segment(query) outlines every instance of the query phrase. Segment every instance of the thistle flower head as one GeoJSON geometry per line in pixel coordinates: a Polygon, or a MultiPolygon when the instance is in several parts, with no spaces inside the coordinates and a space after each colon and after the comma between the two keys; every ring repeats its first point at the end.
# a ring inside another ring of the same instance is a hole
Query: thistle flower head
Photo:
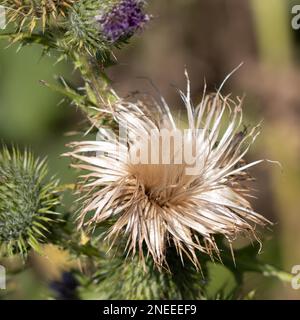
{"type": "Polygon", "coordinates": [[[75,3],[68,17],[67,26],[67,31],[65,35],[67,46],[71,46],[80,51],[84,51],[94,56],[102,52],[109,51],[115,46],[119,46],[123,43],[137,31],[140,30],[149,19],[148,15],[144,13],[144,1],[134,0],[83,0],[75,3]]]}
{"type": "Polygon", "coordinates": [[[113,110],[113,114],[121,129],[127,127],[128,137],[125,142],[113,133],[103,129],[100,130],[100,141],[85,141],[72,143],[73,151],[68,154],[80,162],[73,165],[89,172],[82,181],[82,191],[86,191],[86,199],[79,218],[80,226],[94,226],[108,219],[113,223],[107,234],[112,243],[121,238],[127,239],[126,250],[134,255],[137,251],[143,261],[145,248],[153,258],[156,265],[161,266],[166,263],[166,249],[170,246],[175,246],[182,260],[184,254],[198,267],[197,250],[209,255],[220,254],[215,239],[216,235],[223,235],[231,243],[239,234],[257,238],[255,230],[255,225],[264,225],[269,222],[262,216],[254,211],[246,198],[248,191],[242,183],[249,179],[247,169],[261,162],[261,160],[246,164],[243,159],[259,132],[258,125],[247,132],[241,129],[242,117],[241,100],[232,101],[229,96],[223,97],[219,92],[211,95],[204,94],[201,102],[194,108],[190,98],[189,82],[187,93],[179,92],[185,104],[188,125],[185,131],[178,125],[167,104],[163,98],[161,104],[153,102],[154,110],[150,104],[142,101],[130,102],[118,98],[113,110]],[[171,133],[171,139],[165,139],[165,133],[171,133]]]}
{"type": "Polygon", "coordinates": [[[145,23],[149,21],[150,16],[145,13],[143,9],[144,2],[139,0],[122,0],[118,2],[110,9],[100,13],[96,18],[100,25],[102,33],[107,40],[111,42],[115,42],[123,38],[128,38],[136,32],[140,30],[144,27],[145,23]]]}
{"type": "Polygon", "coordinates": [[[53,22],[62,17],[66,17],[68,11],[77,0],[4,0],[2,4],[7,10],[8,18],[8,22],[16,22],[19,29],[28,28],[31,33],[35,28],[40,27],[44,29],[51,20],[51,18],[53,22]]]}
{"type": "Polygon", "coordinates": [[[4,145],[0,153],[0,253],[11,255],[17,253],[25,254],[30,247],[39,251],[39,242],[43,241],[51,223],[55,221],[54,216],[57,215],[55,208],[59,202],[58,196],[56,190],[57,182],[53,178],[46,180],[47,170],[47,166],[44,160],[34,159],[33,154],[27,151],[22,153],[17,149],[13,149],[11,153],[4,145]]]}

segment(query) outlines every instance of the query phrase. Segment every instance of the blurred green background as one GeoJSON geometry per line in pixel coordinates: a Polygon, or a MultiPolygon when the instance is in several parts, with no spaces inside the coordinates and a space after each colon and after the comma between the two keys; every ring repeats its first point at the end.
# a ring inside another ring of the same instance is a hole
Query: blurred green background
{"type": "MultiPolygon", "coordinates": [[[[251,171],[257,179],[255,185],[257,198],[253,202],[254,208],[276,223],[273,230],[267,234],[261,259],[290,272],[292,267],[300,263],[300,164],[300,32],[291,28],[291,8],[300,1],[264,0],[171,0],[167,1],[153,0],[149,2],[149,10],[155,17],[143,34],[133,39],[128,47],[116,53],[119,64],[108,71],[116,89],[122,96],[137,90],[144,92],[151,90],[150,80],[154,82],[171,105],[177,108],[180,102],[175,87],[185,88],[184,67],[189,71],[195,102],[200,100],[205,78],[209,90],[214,90],[231,70],[244,61],[242,66],[227,83],[224,92],[246,97],[244,106],[245,124],[255,124],[263,119],[263,129],[257,143],[250,153],[249,159],[260,158],[278,160],[283,167],[264,163],[251,171]]],[[[56,63],[56,57],[41,57],[41,48],[36,46],[24,48],[16,54],[17,46],[7,48],[7,43],[1,42],[0,48],[0,137],[4,142],[30,146],[38,155],[49,155],[51,173],[56,174],[66,183],[74,181],[74,173],[68,167],[68,161],[59,156],[65,149],[65,143],[73,139],[67,133],[75,130],[82,117],[73,106],[41,84],[39,79],[55,83],[55,76],[62,76],[77,86],[81,85],[79,76],[67,62],[56,63]]],[[[33,269],[45,268],[45,272],[28,271],[18,276],[17,290],[13,297],[32,299],[47,296],[41,284],[56,276],[57,265],[61,264],[63,254],[50,247],[49,256],[56,256],[56,263],[51,263],[45,258],[32,258],[33,269]]],[[[255,274],[248,274],[246,278],[244,292],[256,289],[256,298],[271,299],[300,299],[300,290],[293,290],[289,283],[283,284],[275,279],[266,279],[255,274]]],[[[216,286],[232,282],[232,275],[221,268],[216,273],[216,286]]]]}

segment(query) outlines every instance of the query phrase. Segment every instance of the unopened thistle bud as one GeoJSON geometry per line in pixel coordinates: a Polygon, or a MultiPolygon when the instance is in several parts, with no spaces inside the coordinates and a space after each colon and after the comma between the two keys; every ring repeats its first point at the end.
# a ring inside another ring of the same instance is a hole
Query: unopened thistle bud
{"type": "Polygon", "coordinates": [[[51,225],[55,221],[57,221],[55,209],[59,202],[58,195],[56,191],[57,185],[57,181],[53,178],[47,178],[47,165],[44,160],[35,159],[31,153],[27,151],[21,153],[18,149],[14,149],[10,153],[6,146],[0,151],[0,251],[1,255],[11,255],[18,253],[25,255],[30,247],[39,252],[39,243],[44,241],[51,225]]]}

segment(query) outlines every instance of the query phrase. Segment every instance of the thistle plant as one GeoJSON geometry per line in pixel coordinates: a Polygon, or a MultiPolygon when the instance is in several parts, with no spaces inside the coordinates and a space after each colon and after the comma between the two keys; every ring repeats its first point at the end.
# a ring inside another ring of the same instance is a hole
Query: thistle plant
{"type": "MultiPolygon", "coordinates": [[[[180,93],[184,106],[184,117],[180,119],[172,106],[168,105],[162,96],[159,102],[149,97],[137,99],[119,97],[112,87],[105,69],[116,63],[117,52],[135,36],[145,29],[152,16],[147,11],[147,2],[139,0],[4,0],[3,4],[7,9],[9,32],[1,32],[0,38],[22,45],[40,44],[45,52],[55,56],[58,60],[67,59],[81,72],[84,90],[61,79],[60,84],[41,83],[65,96],[72,104],[79,108],[90,124],[78,126],[81,131],[94,133],[99,131],[93,142],[84,137],[79,141],[70,143],[65,151],[78,175],[77,184],[62,184],[49,173],[46,161],[35,158],[31,151],[3,146],[0,151],[0,257],[22,255],[25,260],[29,251],[33,250],[43,254],[40,245],[50,242],[68,252],[71,258],[79,260],[83,268],[71,271],[71,297],[107,299],[205,299],[209,296],[221,297],[223,293],[207,294],[211,277],[208,261],[224,265],[234,274],[237,284],[230,298],[239,298],[244,273],[249,271],[290,281],[290,275],[260,261],[256,256],[263,243],[264,228],[272,223],[252,208],[249,198],[252,194],[248,182],[252,179],[248,169],[264,160],[247,163],[244,157],[258,136],[261,127],[243,128],[242,101],[221,95],[222,85],[216,93],[204,92],[200,104],[192,105],[190,83],[187,76],[187,91],[180,93]],[[243,236],[257,244],[238,250],[234,248],[235,240],[243,236]],[[60,195],[70,190],[74,191],[75,202],[69,206],[60,195]],[[170,144],[165,145],[165,132],[171,136],[170,144]]],[[[64,293],[64,280],[51,285],[64,293]]]]}

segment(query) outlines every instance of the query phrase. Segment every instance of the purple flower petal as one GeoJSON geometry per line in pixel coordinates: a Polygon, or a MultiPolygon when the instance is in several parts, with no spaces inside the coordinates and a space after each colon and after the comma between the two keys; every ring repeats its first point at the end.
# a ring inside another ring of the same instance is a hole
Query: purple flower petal
{"type": "Polygon", "coordinates": [[[143,2],[136,0],[121,0],[118,4],[114,6],[111,10],[103,14],[96,17],[96,20],[100,23],[102,32],[104,36],[107,40],[111,42],[115,42],[121,38],[125,37],[129,37],[133,35],[138,30],[142,29],[146,22],[150,19],[149,15],[145,14],[143,10],[143,2]]]}

